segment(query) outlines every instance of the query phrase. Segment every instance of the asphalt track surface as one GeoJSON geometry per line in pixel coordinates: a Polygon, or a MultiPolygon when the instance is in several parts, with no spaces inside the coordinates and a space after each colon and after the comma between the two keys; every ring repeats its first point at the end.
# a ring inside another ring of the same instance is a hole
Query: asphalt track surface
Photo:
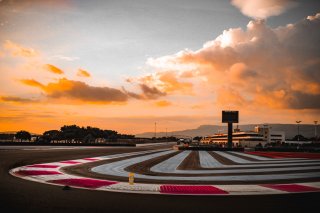
{"type": "Polygon", "coordinates": [[[99,156],[124,152],[128,152],[141,151],[151,149],[150,147],[124,148],[115,148],[61,149],[4,149],[0,149],[0,212],[113,212],[159,212],[163,213],[172,212],[191,212],[195,213],[200,212],[273,212],[319,212],[319,208],[320,193],[290,194],[253,196],[196,196],[152,195],[119,193],[71,188],[71,190],[63,190],[62,187],[38,183],[21,179],[11,176],[8,172],[10,169],[28,164],[32,164],[99,156]]]}

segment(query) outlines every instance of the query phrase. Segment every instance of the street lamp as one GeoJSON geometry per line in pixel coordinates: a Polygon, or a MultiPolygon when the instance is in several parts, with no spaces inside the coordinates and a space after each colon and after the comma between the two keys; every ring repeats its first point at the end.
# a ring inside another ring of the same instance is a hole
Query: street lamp
{"type": "Polygon", "coordinates": [[[302,122],[299,120],[297,121],[296,121],[298,128],[298,142],[300,138],[299,128],[299,124],[302,122]]]}
{"type": "Polygon", "coordinates": [[[167,129],[166,127],[166,142],[168,142],[167,129]]]}
{"type": "Polygon", "coordinates": [[[156,134],[158,133],[156,132],[157,130],[157,123],[155,121],[155,133],[154,131],[155,135],[154,133],[155,140],[157,136],[156,134]]]}

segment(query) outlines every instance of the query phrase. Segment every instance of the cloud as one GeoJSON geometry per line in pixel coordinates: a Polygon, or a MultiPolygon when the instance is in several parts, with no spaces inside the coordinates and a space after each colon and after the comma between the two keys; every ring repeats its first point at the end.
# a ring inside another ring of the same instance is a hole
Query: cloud
{"type": "Polygon", "coordinates": [[[45,86],[39,82],[35,80],[31,79],[24,79],[20,80],[20,82],[26,85],[34,87],[37,87],[41,89],[45,88],[45,86]]]}
{"type": "Polygon", "coordinates": [[[193,87],[192,83],[188,82],[183,82],[179,81],[177,76],[175,72],[169,71],[165,72],[158,73],[158,78],[161,82],[162,85],[161,86],[163,87],[165,92],[170,93],[177,91],[179,91],[184,94],[192,94],[192,87],[193,87]]]}
{"type": "Polygon", "coordinates": [[[239,8],[242,13],[247,16],[257,19],[265,19],[271,16],[276,16],[281,14],[291,7],[295,6],[297,1],[293,0],[232,0],[232,4],[238,8],[239,8]]]}
{"type": "Polygon", "coordinates": [[[160,101],[155,102],[155,105],[158,107],[167,107],[172,105],[172,103],[168,101],[164,100],[160,100],[160,101]]]}
{"type": "Polygon", "coordinates": [[[279,109],[319,109],[319,101],[320,89],[320,53],[318,44],[320,43],[320,13],[293,24],[275,28],[268,27],[265,21],[261,20],[250,21],[246,29],[234,28],[226,30],[214,40],[206,42],[201,49],[195,51],[184,50],[175,54],[147,60],[153,62],[149,65],[156,70],[156,74],[150,74],[140,78],[147,82],[152,82],[164,91],[171,92],[176,88],[180,90],[186,89],[185,87],[174,82],[175,77],[192,76],[192,84],[202,88],[200,92],[214,98],[217,104],[224,106],[236,106],[251,109],[261,107],[279,109]],[[175,70],[170,71],[169,78],[166,74],[167,68],[173,64],[175,65],[175,70]]]}
{"type": "Polygon", "coordinates": [[[91,77],[90,73],[85,70],[81,69],[78,69],[77,76],[82,77],[91,77]]]}
{"type": "Polygon", "coordinates": [[[165,96],[166,94],[165,92],[161,92],[158,88],[154,87],[151,87],[145,84],[141,84],[139,85],[142,91],[142,95],[139,96],[142,97],[145,99],[156,99],[160,97],[165,96]]]}
{"type": "Polygon", "coordinates": [[[128,83],[134,83],[138,82],[140,87],[145,95],[150,98],[156,98],[161,96],[170,95],[174,94],[193,95],[193,84],[190,82],[185,82],[178,80],[181,78],[191,78],[190,73],[181,75],[174,71],[170,71],[164,70],[166,71],[161,71],[150,74],[140,77],[136,79],[132,78],[127,80],[128,83]]]}
{"type": "Polygon", "coordinates": [[[73,57],[61,55],[54,55],[49,58],[51,59],[57,59],[67,61],[74,61],[79,59],[79,57],[73,57]]]}
{"type": "Polygon", "coordinates": [[[21,82],[29,86],[37,87],[41,89],[45,94],[48,98],[57,99],[66,99],[72,101],[78,101],[90,103],[106,104],[111,103],[125,103],[128,99],[128,95],[120,90],[108,87],[99,87],[91,86],[83,82],[71,80],[65,79],[67,78],[63,78],[55,82],[48,83],[46,86],[32,79],[30,80],[21,80],[21,82]]]}
{"type": "Polygon", "coordinates": [[[23,98],[15,96],[1,96],[0,99],[3,102],[10,102],[25,103],[36,102],[36,100],[25,98],[23,98]]]}
{"type": "Polygon", "coordinates": [[[44,65],[44,68],[48,71],[55,74],[64,74],[64,71],[63,71],[57,67],[53,65],[49,64],[45,64],[47,65],[44,65]]]}
{"type": "Polygon", "coordinates": [[[28,57],[32,57],[39,56],[39,53],[34,50],[35,49],[24,47],[9,40],[6,40],[3,45],[4,49],[9,52],[13,56],[28,57]]]}

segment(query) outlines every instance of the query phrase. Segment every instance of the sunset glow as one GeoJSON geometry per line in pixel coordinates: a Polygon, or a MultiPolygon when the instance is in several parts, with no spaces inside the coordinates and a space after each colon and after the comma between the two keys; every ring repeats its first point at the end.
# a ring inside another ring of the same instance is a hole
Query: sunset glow
{"type": "Polygon", "coordinates": [[[112,1],[100,2],[100,6],[91,11],[87,1],[10,1],[2,0],[0,7],[0,131],[14,131],[22,129],[37,133],[50,129],[56,129],[65,124],[75,124],[83,126],[95,126],[105,129],[113,129],[120,132],[134,134],[153,130],[153,123],[157,122],[159,131],[171,131],[192,128],[205,124],[221,124],[220,117],[221,110],[226,109],[240,110],[240,124],[255,123],[295,123],[296,119],[308,123],[319,120],[320,110],[320,11],[306,3],[283,1],[274,7],[269,7],[270,1],[261,1],[249,6],[243,1],[222,2],[200,4],[189,9],[191,18],[204,13],[203,19],[193,19],[193,23],[188,22],[188,15],[183,12],[186,8],[180,3],[173,3],[169,10],[165,4],[145,1],[135,4],[130,1],[112,1]],[[223,7],[227,17],[206,7],[223,7]],[[160,8],[163,14],[153,13],[154,6],[160,8]],[[300,6],[305,8],[295,15],[296,7],[300,6]],[[228,17],[236,22],[237,26],[229,22],[228,17]],[[289,15],[296,20],[288,20],[289,15]]]}

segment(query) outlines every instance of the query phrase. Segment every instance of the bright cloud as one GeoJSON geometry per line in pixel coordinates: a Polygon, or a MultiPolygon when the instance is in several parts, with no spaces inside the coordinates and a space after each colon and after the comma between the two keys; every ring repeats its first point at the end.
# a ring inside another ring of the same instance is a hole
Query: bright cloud
{"type": "Polygon", "coordinates": [[[31,48],[24,47],[9,40],[6,40],[3,45],[3,48],[7,51],[13,56],[28,57],[34,57],[39,55],[40,54],[33,49],[31,48]]]}
{"type": "Polygon", "coordinates": [[[45,66],[44,64],[44,68],[48,71],[55,74],[64,74],[64,71],[63,71],[59,68],[55,66],[50,64],[46,64],[45,66]]]}
{"type": "Polygon", "coordinates": [[[91,77],[91,74],[87,71],[82,69],[78,69],[77,76],[82,77],[91,77]]]}
{"type": "Polygon", "coordinates": [[[186,72],[184,69],[171,71],[168,78],[166,69],[162,70],[157,66],[154,68],[158,71],[154,74],[145,76],[146,80],[152,80],[161,87],[161,83],[166,83],[170,86],[162,86],[167,92],[171,92],[175,89],[180,90],[190,89],[192,84],[185,85],[177,84],[172,76],[182,76],[185,71],[187,76],[195,76],[199,78],[204,79],[201,84],[205,88],[212,88],[215,92],[216,104],[247,107],[258,107],[296,109],[320,109],[320,102],[314,100],[320,100],[320,75],[319,71],[320,63],[320,53],[318,48],[315,44],[319,43],[320,33],[320,15],[317,14],[294,24],[290,24],[284,27],[272,28],[266,25],[265,21],[260,20],[250,21],[245,31],[240,28],[229,29],[225,31],[213,41],[206,42],[202,48],[196,51],[191,50],[180,52],[174,55],[161,57],[153,60],[153,64],[165,64],[165,59],[170,64],[176,64],[176,67],[185,67],[189,64],[196,66],[186,72]]]}
{"type": "Polygon", "coordinates": [[[242,13],[247,16],[257,19],[265,19],[271,16],[275,16],[279,15],[284,12],[289,8],[295,5],[296,0],[232,0],[232,4],[241,10],[242,13]]]}

